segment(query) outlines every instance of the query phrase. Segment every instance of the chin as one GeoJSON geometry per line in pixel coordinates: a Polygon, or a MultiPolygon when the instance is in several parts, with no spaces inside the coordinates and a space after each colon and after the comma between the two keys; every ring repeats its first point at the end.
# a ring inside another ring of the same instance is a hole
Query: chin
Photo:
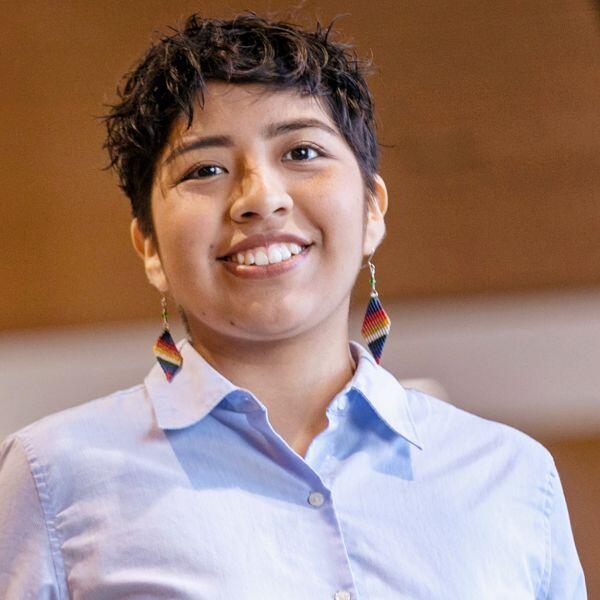
{"type": "Polygon", "coordinates": [[[289,321],[283,322],[256,322],[240,324],[235,328],[229,326],[229,330],[233,336],[240,337],[248,340],[263,341],[275,341],[279,339],[285,339],[301,333],[305,327],[305,321],[289,321]]]}

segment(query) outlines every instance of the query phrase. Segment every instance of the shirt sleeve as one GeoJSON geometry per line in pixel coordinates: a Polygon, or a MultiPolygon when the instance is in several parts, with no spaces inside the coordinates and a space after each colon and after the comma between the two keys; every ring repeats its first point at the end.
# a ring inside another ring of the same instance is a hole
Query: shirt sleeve
{"type": "Polygon", "coordinates": [[[554,460],[552,460],[550,475],[553,494],[553,498],[549,518],[549,538],[547,575],[544,586],[546,590],[540,597],[547,600],[587,600],[587,595],[584,574],[577,552],[572,531],[565,497],[560,478],[554,460]]]}
{"type": "Polygon", "coordinates": [[[22,443],[15,434],[11,434],[0,446],[0,598],[6,598],[40,600],[58,600],[67,596],[61,595],[57,579],[48,530],[37,487],[22,443]]]}

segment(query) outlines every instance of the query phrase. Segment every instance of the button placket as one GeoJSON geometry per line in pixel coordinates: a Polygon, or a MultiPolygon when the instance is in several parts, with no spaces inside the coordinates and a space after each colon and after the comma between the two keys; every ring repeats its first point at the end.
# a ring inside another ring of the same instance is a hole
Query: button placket
{"type": "Polygon", "coordinates": [[[334,596],[334,600],[351,600],[351,594],[349,591],[345,590],[339,590],[335,592],[334,596]]]}

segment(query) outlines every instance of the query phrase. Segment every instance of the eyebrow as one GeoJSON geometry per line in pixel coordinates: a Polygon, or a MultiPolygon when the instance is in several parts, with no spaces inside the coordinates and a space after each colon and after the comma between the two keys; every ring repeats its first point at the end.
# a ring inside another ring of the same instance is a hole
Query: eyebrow
{"type": "MultiPolygon", "coordinates": [[[[272,139],[278,136],[294,131],[307,128],[317,128],[337,137],[338,133],[331,127],[319,119],[313,118],[307,118],[277,123],[271,123],[264,127],[261,132],[262,137],[266,139],[272,139]]],[[[196,138],[174,149],[164,162],[164,166],[168,165],[172,161],[179,156],[189,151],[212,147],[230,147],[234,146],[234,140],[229,136],[221,135],[209,136],[196,138]]]]}

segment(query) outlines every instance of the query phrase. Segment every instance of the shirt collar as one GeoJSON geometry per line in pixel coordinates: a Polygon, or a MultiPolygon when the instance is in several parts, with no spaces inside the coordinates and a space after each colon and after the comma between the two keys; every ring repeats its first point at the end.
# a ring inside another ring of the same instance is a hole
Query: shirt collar
{"type": "Polygon", "coordinates": [[[353,389],[359,392],[371,406],[377,414],[390,428],[403,437],[419,449],[423,451],[424,446],[419,436],[412,416],[406,391],[394,375],[377,363],[371,353],[360,344],[354,341],[350,341],[350,349],[357,366],[354,375],[344,390],[353,389]]]}
{"type": "MultiPolygon", "coordinates": [[[[264,406],[247,390],[238,387],[211,366],[194,348],[187,339],[181,339],[176,345],[183,357],[182,367],[169,384],[159,363],[154,365],[144,382],[155,411],[158,426],[164,429],[178,429],[190,426],[204,417],[218,404],[228,409],[240,412],[250,412],[254,410],[264,410],[264,406]]],[[[423,447],[411,415],[406,391],[393,375],[376,363],[369,351],[355,341],[350,341],[350,350],[357,367],[352,378],[340,393],[344,394],[353,389],[361,394],[383,421],[397,433],[422,451],[423,447]]]]}

